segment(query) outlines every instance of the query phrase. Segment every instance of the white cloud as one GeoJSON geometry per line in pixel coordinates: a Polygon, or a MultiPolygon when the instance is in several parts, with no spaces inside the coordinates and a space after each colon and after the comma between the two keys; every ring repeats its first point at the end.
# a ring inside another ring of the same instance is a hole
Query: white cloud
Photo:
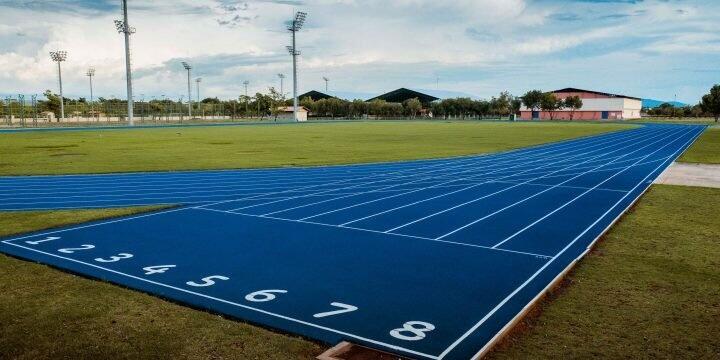
{"type": "MultiPolygon", "coordinates": [[[[401,86],[434,88],[437,75],[443,88],[488,96],[508,88],[519,93],[531,87],[552,88],[561,77],[565,86],[587,84],[609,91],[625,92],[639,96],[667,96],[675,91],[668,85],[642,87],[620,76],[650,78],[658,69],[702,66],[720,53],[720,39],[716,34],[713,13],[720,10],[720,5],[697,1],[643,1],[636,4],[514,0],[458,0],[454,1],[418,0],[309,0],[300,5],[291,1],[135,0],[131,2],[131,23],[138,31],[132,38],[133,64],[137,74],[135,93],[177,95],[182,94],[184,78],[180,58],[194,63],[196,76],[204,76],[205,95],[227,97],[239,95],[242,80],[250,80],[252,92],[277,84],[277,72],[290,73],[290,59],[285,50],[290,38],[283,25],[295,8],[309,11],[307,26],[299,35],[298,45],[301,50],[301,89],[323,88],[322,76],[328,75],[335,90],[377,92],[401,86]],[[562,76],[547,70],[563,68],[562,76]],[[695,54],[689,62],[683,58],[688,54],[695,54]]],[[[122,96],[124,73],[123,41],[111,22],[120,15],[113,4],[83,7],[80,0],[64,8],[20,5],[7,0],[0,2],[0,66],[4,92],[40,93],[47,88],[55,88],[55,69],[47,54],[58,47],[69,51],[68,61],[63,64],[67,94],[82,96],[86,91],[85,69],[90,66],[97,67],[97,94],[122,96]]],[[[672,74],[688,81],[679,85],[693,98],[710,86],[713,79],[702,79],[694,72],[672,74]]]]}

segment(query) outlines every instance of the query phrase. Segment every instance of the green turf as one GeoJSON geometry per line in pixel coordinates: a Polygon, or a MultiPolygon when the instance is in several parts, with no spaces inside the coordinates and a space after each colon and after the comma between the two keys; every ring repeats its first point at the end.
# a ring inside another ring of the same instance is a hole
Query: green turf
{"type": "Polygon", "coordinates": [[[495,122],[416,122],[378,122],[270,125],[168,128],[121,130],[7,133],[0,134],[0,175],[93,173],[201,169],[211,169],[339,164],[442,157],[493,152],[629,128],[633,125],[607,124],[586,124],[505,123],[495,122]]]}
{"type": "Polygon", "coordinates": [[[540,306],[540,314],[525,321],[519,330],[489,357],[495,359],[720,359],[720,229],[717,207],[720,202],[720,189],[655,185],[637,207],[614,228],[588,257],[583,260],[562,287],[540,306]]]}
{"type": "MultiPolygon", "coordinates": [[[[314,343],[291,336],[287,336],[158,299],[154,297],[102,282],[90,280],[55,270],[49,267],[12,258],[0,254],[0,334],[0,358],[7,359],[263,359],[310,359],[322,352],[324,348],[314,343]]],[[[151,210],[156,208],[137,208],[133,209],[0,213],[0,236],[151,210]]]]}
{"type": "Polygon", "coordinates": [[[679,160],[680,162],[698,163],[720,164],[720,128],[715,127],[707,129],[699,138],[685,153],[679,160]]]}

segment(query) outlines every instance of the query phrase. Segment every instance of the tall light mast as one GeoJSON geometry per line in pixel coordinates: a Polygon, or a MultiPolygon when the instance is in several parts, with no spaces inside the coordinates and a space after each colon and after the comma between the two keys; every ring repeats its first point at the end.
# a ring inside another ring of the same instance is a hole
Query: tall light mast
{"type": "Polygon", "coordinates": [[[200,84],[202,80],[203,79],[199,77],[195,79],[196,85],[196,98],[198,105],[200,102],[200,84]]]}
{"type": "Polygon", "coordinates": [[[192,66],[191,66],[186,62],[182,62],[183,67],[187,70],[187,81],[188,101],[189,105],[188,110],[188,114],[189,118],[192,118],[192,106],[191,85],[191,72],[192,66]]]}
{"type": "Polygon", "coordinates": [[[300,54],[296,46],[296,33],[300,31],[306,19],[307,13],[305,12],[296,12],[294,17],[288,29],[292,34],[292,45],[287,47],[287,49],[292,56],[293,60],[293,115],[296,122],[298,121],[298,117],[297,113],[298,109],[298,101],[297,92],[298,88],[297,77],[297,58],[300,54]]]}
{"type": "Polygon", "coordinates": [[[284,90],[283,86],[285,75],[281,73],[279,73],[278,76],[280,80],[280,93],[283,97],[284,99],[284,90]]]}
{"type": "Polygon", "coordinates": [[[323,77],[324,82],[325,80],[326,85],[325,90],[327,94],[328,91],[328,84],[330,80],[329,78],[325,77],[323,77]]]}
{"type": "Polygon", "coordinates": [[[60,101],[61,119],[63,122],[65,118],[64,107],[64,101],[62,81],[61,66],[61,62],[66,61],[67,57],[67,52],[58,50],[59,51],[50,52],[50,56],[52,60],[58,64],[58,77],[59,83],[60,101]]]}
{"type": "Polygon", "coordinates": [[[131,60],[130,41],[130,35],[135,33],[135,28],[129,26],[128,19],[127,0],[122,0],[122,4],[123,20],[115,20],[115,25],[118,32],[124,34],[125,46],[126,73],[127,93],[127,108],[128,122],[129,126],[134,126],[133,111],[132,78],[131,60]]]}

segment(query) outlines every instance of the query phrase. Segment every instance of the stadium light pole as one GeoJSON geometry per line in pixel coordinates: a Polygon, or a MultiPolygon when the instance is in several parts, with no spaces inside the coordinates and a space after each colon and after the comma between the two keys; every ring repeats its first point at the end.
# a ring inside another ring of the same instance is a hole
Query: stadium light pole
{"type": "Polygon", "coordinates": [[[86,73],[86,77],[87,75],[89,79],[90,93],[90,99],[91,111],[94,115],[93,95],[93,83],[92,79],[95,74],[95,69],[94,67],[90,67],[86,73]]]}
{"type": "Polygon", "coordinates": [[[328,84],[330,80],[328,79],[330,78],[324,77],[323,76],[323,80],[324,80],[326,84],[326,88],[325,89],[327,94],[328,90],[328,84]]]}
{"type": "Polygon", "coordinates": [[[279,72],[278,76],[280,80],[280,93],[284,98],[284,93],[283,84],[285,76],[284,74],[280,73],[279,72]]]}
{"type": "Polygon", "coordinates": [[[202,80],[203,79],[199,77],[195,79],[196,85],[196,98],[198,105],[200,102],[200,84],[202,80]]]}
{"type": "Polygon", "coordinates": [[[125,46],[126,73],[127,93],[127,108],[128,122],[129,126],[134,126],[133,113],[132,79],[130,44],[130,35],[135,33],[135,28],[130,27],[128,20],[127,0],[122,0],[122,4],[123,20],[114,20],[118,33],[124,34],[125,46]]]}
{"type": "Polygon", "coordinates": [[[182,62],[183,67],[187,70],[187,79],[188,99],[189,105],[188,110],[188,114],[189,118],[192,118],[192,106],[191,85],[191,72],[192,66],[191,66],[186,62],[182,62]]]}
{"type": "Polygon", "coordinates": [[[59,84],[60,100],[61,120],[65,120],[64,105],[63,88],[62,83],[61,66],[61,62],[66,61],[67,57],[67,52],[58,50],[59,51],[50,52],[50,56],[53,61],[57,62],[58,68],[58,76],[59,84]]]}
{"type": "Polygon", "coordinates": [[[298,103],[297,92],[298,88],[297,83],[297,58],[301,53],[297,50],[296,41],[296,33],[300,31],[306,19],[307,13],[305,12],[296,12],[294,17],[290,25],[287,29],[292,33],[292,46],[288,46],[287,49],[292,56],[293,60],[293,115],[296,122],[298,121],[298,117],[297,113],[298,109],[298,103]]]}
{"type": "Polygon", "coordinates": [[[242,82],[245,88],[245,99],[246,114],[245,114],[247,117],[248,109],[248,99],[249,101],[248,94],[248,88],[249,82],[250,81],[246,80],[242,82]]]}

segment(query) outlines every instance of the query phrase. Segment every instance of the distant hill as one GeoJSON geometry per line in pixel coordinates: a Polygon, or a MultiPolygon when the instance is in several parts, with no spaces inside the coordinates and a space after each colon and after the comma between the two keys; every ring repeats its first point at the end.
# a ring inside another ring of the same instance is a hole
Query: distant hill
{"type": "Polygon", "coordinates": [[[682,107],[687,106],[687,104],[679,102],[669,101],[663,101],[651,99],[643,99],[642,102],[642,107],[645,108],[654,108],[658,107],[664,103],[668,103],[676,107],[682,107]]]}

